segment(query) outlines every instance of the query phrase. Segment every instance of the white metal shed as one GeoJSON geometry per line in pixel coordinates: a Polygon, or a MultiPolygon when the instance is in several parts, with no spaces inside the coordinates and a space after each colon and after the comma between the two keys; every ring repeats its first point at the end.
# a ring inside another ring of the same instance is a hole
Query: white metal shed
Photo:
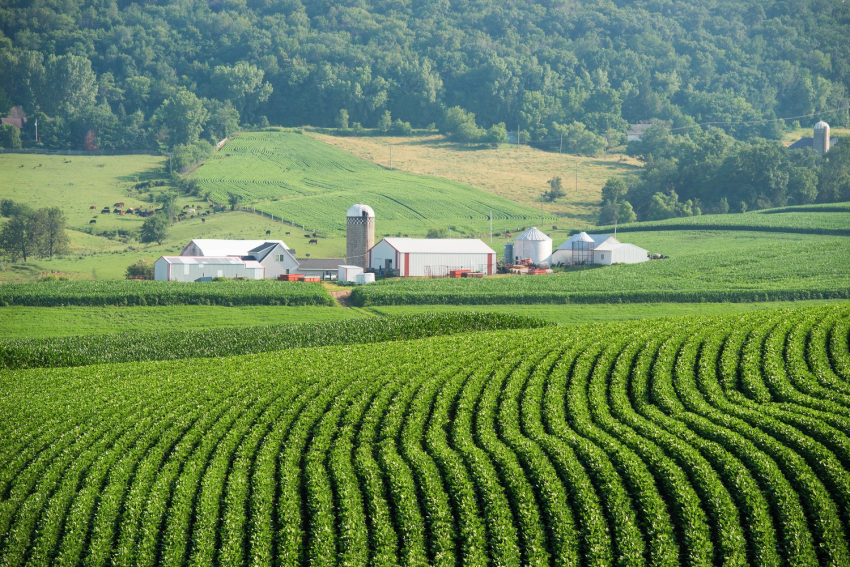
{"type": "Polygon", "coordinates": [[[379,273],[406,276],[446,276],[452,270],[468,270],[493,275],[496,265],[496,253],[480,239],[425,239],[403,238],[384,238],[369,251],[368,265],[379,273]]]}

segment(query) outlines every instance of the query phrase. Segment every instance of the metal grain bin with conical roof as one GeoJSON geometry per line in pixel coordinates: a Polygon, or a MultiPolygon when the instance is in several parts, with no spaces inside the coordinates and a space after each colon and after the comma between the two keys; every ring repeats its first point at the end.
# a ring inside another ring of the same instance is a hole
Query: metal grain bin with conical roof
{"type": "Polygon", "coordinates": [[[515,258],[523,259],[530,258],[534,264],[538,265],[544,262],[549,262],[552,254],[552,239],[537,228],[532,227],[515,239],[513,253],[515,258]]]}

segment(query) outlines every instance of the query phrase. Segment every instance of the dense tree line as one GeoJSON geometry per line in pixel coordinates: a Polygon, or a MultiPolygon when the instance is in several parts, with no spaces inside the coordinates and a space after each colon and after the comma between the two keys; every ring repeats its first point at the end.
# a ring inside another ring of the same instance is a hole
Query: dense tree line
{"type": "Polygon", "coordinates": [[[641,143],[630,143],[629,151],[645,162],[640,175],[624,179],[610,178],[602,190],[603,205],[599,220],[600,224],[662,219],[712,213],[745,212],[749,210],[850,200],[850,138],[842,138],[824,157],[810,149],[790,150],[778,142],[756,137],[742,143],[717,128],[697,129],[678,136],[662,126],[653,126],[645,132],[641,143]]]}
{"type": "Polygon", "coordinates": [[[0,216],[7,218],[0,229],[0,251],[14,261],[21,259],[25,262],[32,256],[52,259],[54,255],[67,254],[69,247],[69,240],[65,230],[66,221],[63,212],[57,207],[47,207],[36,210],[8,199],[3,199],[0,203],[0,216]]]}
{"type": "MultiPolygon", "coordinates": [[[[782,122],[745,122],[769,118],[810,114],[847,105],[850,80],[849,4],[827,0],[695,0],[683,3],[672,0],[561,0],[498,2],[487,0],[336,0],[6,0],[0,6],[0,110],[19,105],[28,116],[22,143],[35,144],[35,120],[43,146],[109,149],[171,148],[220,139],[242,124],[358,126],[404,129],[435,124],[463,140],[501,141],[519,127],[521,138],[542,141],[567,138],[572,152],[591,153],[620,140],[628,122],[657,119],[678,127],[707,122],[731,122],[723,130],[741,140],[755,135],[774,139],[782,129],[782,122]]],[[[834,125],[845,116],[824,116],[834,125]]]]}

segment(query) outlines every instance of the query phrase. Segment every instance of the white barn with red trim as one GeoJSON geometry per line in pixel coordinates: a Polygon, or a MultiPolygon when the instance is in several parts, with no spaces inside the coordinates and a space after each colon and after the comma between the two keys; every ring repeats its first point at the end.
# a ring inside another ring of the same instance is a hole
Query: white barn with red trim
{"type": "Polygon", "coordinates": [[[389,237],[383,239],[368,251],[368,266],[378,273],[403,276],[447,276],[451,270],[467,270],[492,275],[496,268],[496,253],[480,239],[422,239],[389,237]]]}

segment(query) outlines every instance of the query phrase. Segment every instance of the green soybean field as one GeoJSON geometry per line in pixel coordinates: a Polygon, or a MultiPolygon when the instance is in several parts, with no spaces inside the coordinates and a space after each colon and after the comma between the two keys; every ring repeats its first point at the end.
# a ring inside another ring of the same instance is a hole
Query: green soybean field
{"type": "Polygon", "coordinates": [[[669,255],[669,259],[609,266],[571,269],[563,273],[534,276],[499,276],[481,279],[390,279],[355,289],[351,298],[358,305],[533,304],[674,302],[752,302],[850,298],[850,249],[847,245],[847,237],[819,235],[770,233],[754,231],[670,230],[670,231],[618,234],[619,240],[641,246],[650,252],[669,255]]]}
{"type": "Polygon", "coordinates": [[[352,204],[363,202],[374,208],[377,218],[377,231],[382,234],[400,233],[423,234],[430,228],[452,226],[457,232],[486,233],[491,213],[496,227],[509,228],[540,222],[541,211],[468,186],[441,178],[389,170],[297,132],[252,132],[239,135],[192,175],[212,201],[228,204],[231,194],[240,198],[240,204],[295,225],[326,233],[345,231],[345,213],[352,204]]]}
{"type": "Polygon", "coordinates": [[[850,562],[850,306],[835,306],[711,317],[690,317],[615,324],[494,331],[371,344],[330,346],[221,358],[5,371],[0,379],[0,565],[746,565],[843,566],[850,562]]]}

